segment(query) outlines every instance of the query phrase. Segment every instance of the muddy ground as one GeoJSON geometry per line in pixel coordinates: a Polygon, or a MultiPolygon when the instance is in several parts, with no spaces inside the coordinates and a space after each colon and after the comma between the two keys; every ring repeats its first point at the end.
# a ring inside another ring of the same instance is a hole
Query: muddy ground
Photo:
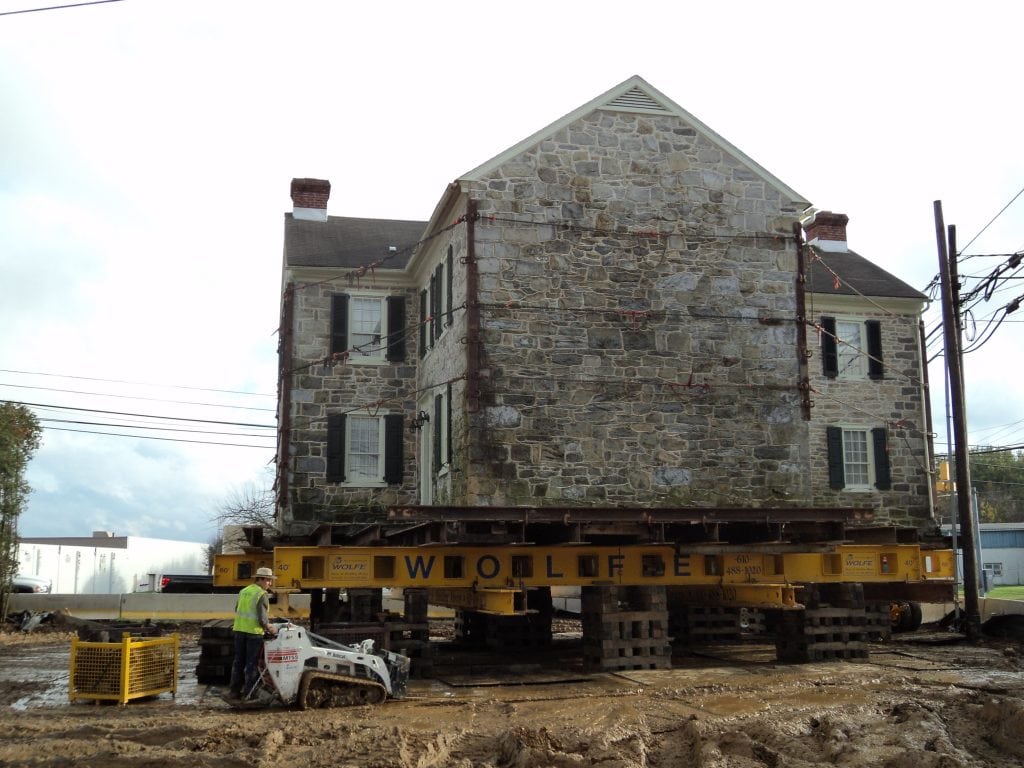
{"type": "Polygon", "coordinates": [[[1019,639],[989,639],[974,646],[945,631],[925,631],[873,646],[870,663],[838,662],[797,666],[776,664],[772,647],[752,645],[713,647],[674,657],[672,670],[586,675],[574,664],[574,637],[560,636],[547,667],[526,658],[511,673],[500,673],[472,658],[437,667],[440,679],[411,681],[409,698],[376,706],[312,712],[281,710],[241,712],[230,709],[194,677],[198,648],[194,629],[183,628],[179,688],[175,697],[167,695],[122,706],[67,702],[70,635],[59,633],[0,633],[0,766],[188,766],[225,768],[288,765],[298,768],[363,766],[412,768],[663,767],[752,768],[759,766],[882,766],[888,768],[952,768],[956,766],[1024,766],[1024,648],[1019,639]]]}

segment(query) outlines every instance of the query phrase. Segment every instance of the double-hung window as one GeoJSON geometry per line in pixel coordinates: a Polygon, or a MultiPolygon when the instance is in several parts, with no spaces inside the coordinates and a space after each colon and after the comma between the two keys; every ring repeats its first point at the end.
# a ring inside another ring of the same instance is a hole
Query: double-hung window
{"type": "Polygon", "coordinates": [[[884,379],[884,370],[882,350],[881,325],[879,321],[849,318],[822,317],[821,322],[821,336],[823,371],[825,377],[847,379],[884,379]]]}
{"type": "Polygon", "coordinates": [[[371,416],[356,414],[333,414],[328,416],[326,450],[326,478],[328,482],[360,486],[370,486],[402,483],[403,470],[403,416],[399,414],[389,414],[381,416],[371,416]]]}
{"type": "Polygon", "coordinates": [[[367,293],[333,294],[331,308],[330,351],[332,355],[343,355],[351,362],[374,363],[403,360],[405,356],[405,297],[367,293]]]}
{"type": "Polygon", "coordinates": [[[365,297],[353,296],[350,300],[349,310],[350,318],[350,326],[349,343],[352,350],[352,355],[356,357],[382,357],[383,349],[381,342],[383,334],[384,306],[381,297],[365,297]]]}
{"type": "Polygon", "coordinates": [[[422,358],[436,343],[446,328],[453,324],[453,285],[454,247],[449,245],[445,259],[437,264],[428,279],[427,284],[420,292],[420,341],[419,354],[422,358]]]}
{"type": "Polygon", "coordinates": [[[826,431],[830,487],[836,490],[868,491],[873,489],[886,490],[891,489],[891,471],[888,453],[887,430],[883,428],[869,428],[830,426],[826,431]]]}

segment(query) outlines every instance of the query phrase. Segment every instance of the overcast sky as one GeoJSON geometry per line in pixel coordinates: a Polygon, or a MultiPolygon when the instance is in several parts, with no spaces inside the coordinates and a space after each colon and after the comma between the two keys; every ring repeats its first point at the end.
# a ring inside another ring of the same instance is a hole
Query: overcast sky
{"type": "MultiPolygon", "coordinates": [[[[1009,254],[1024,248],[1024,196],[997,215],[1024,187],[1024,101],[1020,97],[1022,5],[1002,2],[712,3],[650,2],[383,3],[127,0],[113,3],[0,17],[0,398],[39,404],[45,439],[28,472],[34,491],[20,525],[22,536],[89,535],[92,531],[202,541],[213,539],[216,508],[234,489],[267,482],[272,445],[283,220],[293,176],[332,181],[331,215],[427,219],[450,181],[631,76],[640,75],[820,208],[847,213],[850,246],[921,290],[938,271],[932,201],[942,200],[947,224],[955,224],[968,254],[1009,254]],[[210,445],[68,431],[72,429],[235,444],[210,445]],[[129,429],[130,425],[187,426],[189,433],[129,429]],[[185,423],[139,415],[195,419],[185,423]]],[[[1020,312],[966,359],[971,442],[1000,445],[1024,444],[1020,312]]],[[[1013,280],[974,312],[979,323],[1024,290],[1024,281],[1013,280]]],[[[938,440],[945,443],[940,367],[932,367],[938,440]]],[[[988,256],[965,261],[964,273],[984,276],[1005,260],[988,256]]],[[[0,0],[0,13],[33,7],[31,0],[0,0]]]]}

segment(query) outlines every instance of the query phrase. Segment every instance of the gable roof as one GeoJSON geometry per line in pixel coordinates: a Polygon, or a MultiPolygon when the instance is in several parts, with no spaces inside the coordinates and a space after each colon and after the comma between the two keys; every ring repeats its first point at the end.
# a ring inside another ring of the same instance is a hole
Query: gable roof
{"type": "Polygon", "coordinates": [[[806,285],[808,291],[819,294],[851,296],[862,295],[876,297],[909,298],[927,301],[927,296],[859,254],[849,250],[845,251],[823,250],[811,244],[811,248],[818,257],[810,260],[806,285]],[[840,284],[836,284],[836,274],[840,284]]]}
{"type": "Polygon", "coordinates": [[[403,269],[408,262],[416,244],[421,238],[426,226],[424,221],[355,218],[329,216],[326,221],[295,219],[291,213],[285,213],[284,266],[332,267],[357,268],[387,258],[382,268],[403,269]],[[393,246],[397,251],[388,251],[393,246]]]}
{"type": "Polygon", "coordinates": [[[697,133],[724,150],[781,194],[786,201],[807,208],[810,204],[806,199],[688,112],[637,75],[628,79],[465,174],[459,177],[459,181],[479,181],[506,162],[518,156],[563,128],[596,110],[602,110],[654,115],[670,115],[678,117],[695,129],[697,133]]]}

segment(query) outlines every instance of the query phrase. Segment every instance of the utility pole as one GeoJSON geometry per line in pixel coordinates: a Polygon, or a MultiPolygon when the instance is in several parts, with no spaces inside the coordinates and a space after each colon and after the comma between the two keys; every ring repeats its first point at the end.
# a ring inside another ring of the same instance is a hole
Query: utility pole
{"type": "Polygon", "coordinates": [[[967,433],[959,324],[959,285],[954,280],[956,252],[950,253],[947,244],[941,201],[934,201],[934,211],[941,286],[946,365],[946,373],[950,386],[954,442],[956,495],[963,559],[965,626],[968,639],[975,640],[980,636],[980,613],[978,589],[978,576],[975,545],[976,536],[971,499],[971,484],[969,466],[969,449],[967,433]]]}

